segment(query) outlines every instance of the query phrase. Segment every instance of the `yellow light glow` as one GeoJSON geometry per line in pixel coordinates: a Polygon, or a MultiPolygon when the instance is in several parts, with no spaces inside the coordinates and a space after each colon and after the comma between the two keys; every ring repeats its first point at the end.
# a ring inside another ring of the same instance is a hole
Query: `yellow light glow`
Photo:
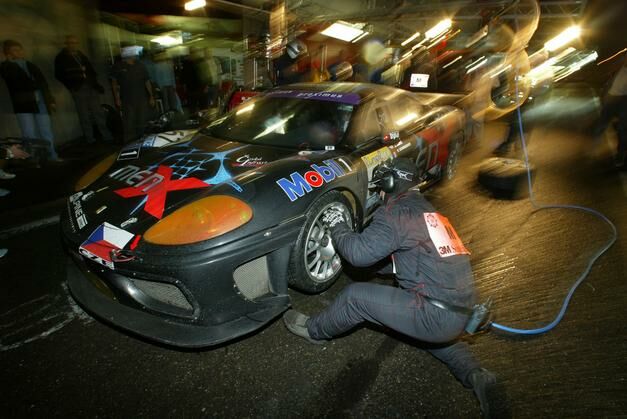
{"type": "Polygon", "coordinates": [[[437,24],[426,32],[425,35],[426,39],[432,39],[437,37],[441,35],[450,29],[452,25],[451,19],[444,19],[437,24]]]}
{"type": "Polygon", "coordinates": [[[204,7],[206,6],[206,1],[204,0],[192,0],[187,2],[186,2],[184,6],[185,10],[189,11],[204,7]]]}
{"type": "Polygon", "coordinates": [[[254,104],[250,104],[246,106],[245,106],[240,109],[239,108],[236,112],[236,115],[238,115],[252,111],[255,105],[254,104]]]}
{"type": "Polygon", "coordinates": [[[172,46],[182,44],[182,39],[179,37],[175,37],[177,38],[167,35],[163,36],[162,36],[151,39],[151,42],[161,44],[159,45],[166,46],[172,46]]]}
{"type": "Polygon", "coordinates": [[[417,32],[415,33],[407,39],[401,43],[401,46],[404,46],[411,42],[419,36],[420,36],[421,33],[419,32],[417,32]]]}
{"type": "Polygon", "coordinates": [[[414,113],[410,113],[395,121],[396,125],[400,127],[405,125],[416,118],[418,114],[414,113]]]}
{"type": "Polygon", "coordinates": [[[555,51],[559,49],[580,36],[581,32],[581,28],[575,25],[568,28],[561,33],[544,44],[544,50],[551,52],[555,51]]]}

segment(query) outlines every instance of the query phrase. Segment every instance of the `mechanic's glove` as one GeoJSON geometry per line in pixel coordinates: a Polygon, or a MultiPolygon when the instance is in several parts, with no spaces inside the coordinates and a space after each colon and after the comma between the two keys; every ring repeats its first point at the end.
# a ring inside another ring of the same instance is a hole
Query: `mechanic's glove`
{"type": "Polygon", "coordinates": [[[341,223],[348,223],[347,217],[342,210],[335,208],[331,208],[326,211],[322,218],[322,222],[329,228],[333,228],[341,223]]]}

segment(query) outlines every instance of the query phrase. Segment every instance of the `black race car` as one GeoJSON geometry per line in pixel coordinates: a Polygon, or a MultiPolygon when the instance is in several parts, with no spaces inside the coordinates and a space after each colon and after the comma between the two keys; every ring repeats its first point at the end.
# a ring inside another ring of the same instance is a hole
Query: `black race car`
{"type": "Polygon", "coordinates": [[[101,162],[79,180],[76,193],[69,198],[62,220],[63,239],[76,264],[70,264],[69,284],[72,294],[89,312],[124,329],[167,344],[185,347],[200,347],[218,344],[257,329],[289,308],[288,285],[307,293],[318,293],[328,288],[339,276],[343,262],[334,249],[320,218],[330,207],[342,207],[351,215],[354,228],[360,230],[379,203],[379,195],[370,188],[375,167],[399,156],[413,156],[427,186],[443,177],[452,177],[464,140],[464,113],[455,107],[432,105],[446,101],[446,97],[421,95],[379,85],[344,83],[286,85],[253,98],[198,131],[173,137],[154,135],[125,148],[101,162]]]}

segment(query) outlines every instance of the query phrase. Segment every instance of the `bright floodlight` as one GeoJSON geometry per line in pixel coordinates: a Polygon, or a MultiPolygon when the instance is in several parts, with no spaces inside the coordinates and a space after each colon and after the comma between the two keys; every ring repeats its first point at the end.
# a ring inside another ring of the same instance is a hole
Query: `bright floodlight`
{"type": "Polygon", "coordinates": [[[580,36],[581,32],[581,28],[575,25],[568,28],[558,35],[544,44],[544,49],[549,52],[555,51],[559,49],[580,36]]]}
{"type": "Polygon", "coordinates": [[[405,46],[406,45],[412,41],[419,36],[420,36],[420,32],[417,32],[415,33],[407,39],[401,43],[401,46],[405,46]]]}
{"type": "Polygon", "coordinates": [[[157,43],[161,45],[166,47],[171,46],[178,45],[182,43],[182,39],[179,37],[175,37],[177,38],[167,35],[163,36],[162,36],[151,39],[151,42],[157,43]]]}
{"type": "Polygon", "coordinates": [[[206,1],[204,0],[192,0],[187,2],[186,2],[184,6],[185,10],[189,11],[204,7],[206,6],[206,1]]]}
{"type": "Polygon", "coordinates": [[[350,24],[343,22],[339,21],[334,23],[323,31],[322,30],[321,34],[348,42],[353,40],[363,34],[364,31],[357,27],[350,24]]]}
{"type": "Polygon", "coordinates": [[[444,19],[437,24],[426,32],[425,35],[426,39],[433,39],[441,35],[450,29],[452,25],[451,19],[444,19]]]}

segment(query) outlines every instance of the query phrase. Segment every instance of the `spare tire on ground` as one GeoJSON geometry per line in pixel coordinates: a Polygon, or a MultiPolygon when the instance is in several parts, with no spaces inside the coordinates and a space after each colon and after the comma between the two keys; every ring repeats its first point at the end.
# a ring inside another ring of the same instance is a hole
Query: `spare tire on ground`
{"type": "MultiPolygon", "coordinates": [[[[528,196],[527,169],[524,160],[496,157],[486,159],[479,168],[478,180],[480,184],[491,192],[495,198],[502,199],[518,199],[528,196]]],[[[530,168],[532,183],[535,175],[535,167],[530,164],[530,168]]]]}

